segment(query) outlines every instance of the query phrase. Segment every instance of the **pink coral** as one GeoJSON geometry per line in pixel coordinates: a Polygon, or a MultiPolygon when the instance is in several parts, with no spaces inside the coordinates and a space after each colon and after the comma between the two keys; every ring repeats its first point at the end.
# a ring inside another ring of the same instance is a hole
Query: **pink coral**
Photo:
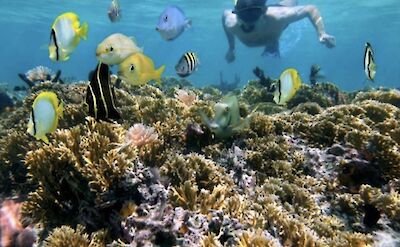
{"type": "Polygon", "coordinates": [[[193,92],[189,90],[178,89],[175,94],[175,98],[179,100],[187,106],[191,106],[197,99],[197,95],[193,92]]]}
{"type": "Polygon", "coordinates": [[[24,228],[20,220],[21,216],[20,213],[21,203],[13,200],[6,200],[2,202],[0,210],[0,246],[32,246],[36,239],[36,234],[30,227],[24,228]]]}
{"type": "Polygon", "coordinates": [[[126,135],[126,143],[134,146],[139,147],[152,143],[158,138],[158,134],[155,132],[154,128],[146,126],[140,123],[139,124],[135,124],[130,128],[129,129],[126,135]]]}

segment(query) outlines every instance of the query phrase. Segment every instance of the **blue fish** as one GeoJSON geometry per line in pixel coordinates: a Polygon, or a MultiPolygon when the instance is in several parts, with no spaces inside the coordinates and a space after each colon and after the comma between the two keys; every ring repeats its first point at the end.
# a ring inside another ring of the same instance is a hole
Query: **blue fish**
{"type": "Polygon", "coordinates": [[[191,26],[191,20],[186,17],[182,9],[176,6],[171,5],[167,7],[160,16],[158,24],[155,30],[160,33],[161,37],[168,41],[173,40],[179,36],[183,31],[191,26]]]}

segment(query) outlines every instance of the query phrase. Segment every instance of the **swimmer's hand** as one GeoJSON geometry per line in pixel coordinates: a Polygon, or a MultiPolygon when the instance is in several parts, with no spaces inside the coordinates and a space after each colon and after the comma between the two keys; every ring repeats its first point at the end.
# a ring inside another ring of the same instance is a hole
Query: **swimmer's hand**
{"type": "Polygon", "coordinates": [[[324,44],[326,47],[331,48],[335,47],[336,45],[336,40],[334,36],[329,35],[325,33],[323,34],[319,37],[319,39],[320,43],[324,44]]]}
{"type": "Polygon", "coordinates": [[[225,58],[228,63],[232,63],[235,59],[235,57],[234,50],[230,50],[230,48],[226,54],[225,58]]]}

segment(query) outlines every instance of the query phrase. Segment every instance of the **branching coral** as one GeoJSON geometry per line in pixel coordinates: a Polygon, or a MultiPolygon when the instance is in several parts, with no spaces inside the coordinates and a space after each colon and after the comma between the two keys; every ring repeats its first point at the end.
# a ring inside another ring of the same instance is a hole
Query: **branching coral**
{"type": "Polygon", "coordinates": [[[182,102],[182,103],[188,107],[189,107],[197,100],[197,96],[194,92],[186,90],[180,89],[178,89],[175,94],[175,98],[176,98],[182,102]]]}
{"type": "Polygon", "coordinates": [[[119,123],[98,122],[91,118],[85,118],[86,109],[83,103],[86,84],[65,85],[42,83],[32,88],[33,94],[26,98],[23,107],[19,107],[5,119],[0,120],[0,127],[13,126],[11,131],[1,130],[0,175],[2,193],[30,192],[22,208],[23,216],[42,226],[41,239],[46,238],[45,246],[79,245],[84,246],[101,246],[114,241],[110,246],[161,245],[202,246],[365,246],[372,244],[371,229],[365,224],[368,220],[366,205],[385,214],[383,218],[396,228],[399,215],[397,208],[399,167],[400,117],[397,101],[398,92],[358,93],[352,104],[338,105],[347,101],[346,95],[330,84],[321,84],[311,88],[305,86],[291,103],[296,107],[281,113],[268,115],[285,109],[271,107],[268,89],[252,81],[238,98],[223,101],[218,90],[191,90],[194,94],[184,94],[171,84],[160,89],[150,85],[134,88],[116,89],[117,107],[123,117],[119,123]],[[60,129],[51,135],[49,146],[36,142],[26,134],[26,120],[35,95],[42,90],[55,91],[66,104],[66,115],[60,123],[60,129]],[[174,96],[174,92],[192,102],[189,108],[174,96]],[[224,139],[212,137],[212,124],[218,125],[214,134],[224,139]],[[251,109],[259,110],[245,120],[240,117],[250,114],[251,109]],[[215,121],[206,119],[216,113],[215,121]],[[130,130],[131,123],[141,123],[130,130]],[[195,93],[200,98],[192,101],[195,93]]]}
{"type": "MultiPolygon", "coordinates": [[[[31,180],[38,182],[39,186],[37,190],[29,194],[28,200],[23,207],[23,213],[34,221],[43,223],[45,227],[51,228],[63,224],[74,226],[79,223],[84,224],[89,232],[111,225],[115,227],[118,213],[124,201],[133,200],[137,203],[146,202],[155,203],[166,196],[163,186],[159,183],[157,175],[148,168],[143,167],[137,160],[136,149],[128,148],[121,150],[116,149],[114,143],[122,143],[124,138],[124,132],[120,125],[101,122],[97,122],[90,117],[86,125],[56,132],[52,143],[37,150],[29,152],[25,159],[31,180]]],[[[115,234],[116,229],[110,228],[110,234],[115,234]]]]}
{"type": "Polygon", "coordinates": [[[55,247],[53,246],[62,247],[69,247],[73,246],[88,247],[105,247],[105,231],[99,231],[95,233],[92,233],[90,237],[86,232],[85,234],[85,229],[82,225],[78,225],[76,229],[74,229],[68,226],[63,226],[59,228],[55,228],[47,238],[44,242],[44,247],[55,247]]]}

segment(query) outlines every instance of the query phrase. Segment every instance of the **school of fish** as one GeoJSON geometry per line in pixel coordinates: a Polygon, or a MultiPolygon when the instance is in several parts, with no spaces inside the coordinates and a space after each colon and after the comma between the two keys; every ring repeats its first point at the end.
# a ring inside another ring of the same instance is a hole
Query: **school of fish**
{"type": "MultiPolygon", "coordinates": [[[[134,37],[119,33],[113,33],[98,44],[95,55],[98,61],[96,66],[89,76],[89,83],[86,94],[86,103],[90,115],[99,120],[111,121],[120,119],[121,116],[116,107],[116,99],[114,91],[115,81],[122,82],[132,86],[140,86],[152,81],[160,85],[162,76],[166,66],[162,65],[156,69],[153,59],[144,54],[144,49],[138,45],[134,37]],[[117,75],[111,73],[110,66],[118,66],[117,75]]],[[[87,40],[89,27],[87,22],[81,23],[78,14],[71,12],[65,12],[56,17],[51,26],[50,35],[50,41],[48,47],[49,57],[52,61],[59,62],[67,61],[82,39],[87,40]]],[[[32,105],[27,132],[39,140],[49,143],[47,134],[52,133],[57,128],[59,119],[63,116],[63,103],[54,92],[45,91],[38,94],[32,105]]],[[[175,40],[186,30],[192,26],[192,22],[180,7],[170,4],[160,15],[155,29],[163,39],[169,42],[175,40]]],[[[216,106],[216,119],[212,121],[202,114],[203,122],[217,135],[224,136],[226,125],[235,127],[244,124],[238,113],[238,104],[235,96],[226,96],[216,106]]],[[[296,94],[302,84],[301,78],[298,71],[292,67],[283,71],[278,79],[269,89],[273,94],[275,103],[279,105],[286,105],[296,94]]],[[[197,70],[200,64],[197,53],[190,51],[184,53],[175,66],[176,74],[180,77],[187,77],[197,70]]],[[[373,50],[370,43],[366,41],[364,56],[364,70],[367,80],[375,81],[376,69],[373,50]]],[[[111,22],[117,22],[121,20],[121,7],[118,0],[112,0],[109,7],[107,14],[111,22]]]]}

